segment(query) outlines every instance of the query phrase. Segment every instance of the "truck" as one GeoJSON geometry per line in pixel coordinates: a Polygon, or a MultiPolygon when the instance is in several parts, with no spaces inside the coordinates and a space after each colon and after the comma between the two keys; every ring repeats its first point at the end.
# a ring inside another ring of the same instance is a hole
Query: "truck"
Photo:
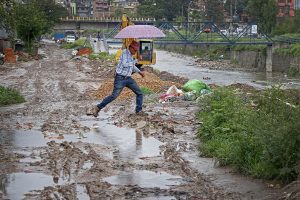
{"type": "MultiPolygon", "coordinates": [[[[140,56],[138,55],[142,55],[142,60],[141,60],[137,63],[137,67],[139,68],[143,65],[148,65],[157,63],[156,62],[156,53],[153,48],[153,40],[147,39],[141,39],[137,40],[133,38],[125,38],[127,39],[122,39],[122,47],[123,48],[118,50],[115,57],[115,61],[118,62],[119,58],[120,57],[122,53],[122,49],[123,49],[128,47],[131,43],[133,40],[139,42],[140,46],[140,48],[136,55],[134,57],[136,58],[140,56]]],[[[121,27],[122,29],[128,26],[133,25],[134,25],[127,16],[126,14],[123,14],[122,17],[121,27]]]]}
{"type": "Polygon", "coordinates": [[[54,35],[53,40],[57,43],[63,43],[65,38],[65,34],[63,33],[54,33],[54,35]]]}

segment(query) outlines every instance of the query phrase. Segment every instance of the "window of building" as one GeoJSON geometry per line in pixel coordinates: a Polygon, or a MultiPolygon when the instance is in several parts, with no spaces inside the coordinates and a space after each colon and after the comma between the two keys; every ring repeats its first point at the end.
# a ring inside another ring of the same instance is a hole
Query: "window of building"
{"type": "Polygon", "coordinates": [[[300,0],[296,0],[295,5],[295,9],[300,9],[300,0]]]}

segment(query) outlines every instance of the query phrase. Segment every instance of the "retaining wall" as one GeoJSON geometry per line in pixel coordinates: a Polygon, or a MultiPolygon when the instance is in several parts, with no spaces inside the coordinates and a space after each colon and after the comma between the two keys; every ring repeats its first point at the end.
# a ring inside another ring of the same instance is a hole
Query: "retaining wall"
{"type": "MultiPolygon", "coordinates": [[[[269,55],[266,53],[259,51],[244,51],[246,50],[238,51],[230,51],[230,49],[224,54],[231,59],[234,67],[244,68],[247,69],[259,71],[266,71],[267,55],[271,57],[268,58],[271,65],[271,71],[284,72],[288,71],[290,66],[297,67],[300,71],[300,57],[283,56],[276,54],[273,50],[276,47],[271,47],[272,51],[269,55]]],[[[196,45],[174,44],[165,44],[163,45],[156,45],[157,48],[160,48],[168,51],[186,54],[187,55],[194,55],[195,52],[200,50],[205,50],[209,48],[209,45],[196,45]]]]}

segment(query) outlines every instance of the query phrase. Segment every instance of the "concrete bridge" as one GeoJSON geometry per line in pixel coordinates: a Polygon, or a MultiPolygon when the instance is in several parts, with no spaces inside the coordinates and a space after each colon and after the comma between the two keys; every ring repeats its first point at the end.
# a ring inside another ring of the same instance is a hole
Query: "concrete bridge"
{"type": "MultiPolygon", "coordinates": [[[[101,18],[81,17],[68,17],[64,18],[61,18],[61,21],[54,27],[54,31],[59,32],[63,32],[66,30],[101,30],[106,29],[104,30],[114,29],[118,26],[119,26],[121,22],[121,18],[110,18],[106,17],[101,18]]],[[[147,24],[152,25],[156,22],[154,18],[131,18],[131,21],[135,24],[147,24]]]]}

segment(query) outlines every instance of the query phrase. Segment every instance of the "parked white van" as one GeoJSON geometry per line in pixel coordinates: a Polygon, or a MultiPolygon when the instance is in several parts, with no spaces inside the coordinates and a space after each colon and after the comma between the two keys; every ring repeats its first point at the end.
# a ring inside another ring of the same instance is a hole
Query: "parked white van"
{"type": "Polygon", "coordinates": [[[74,43],[76,39],[77,38],[73,35],[67,35],[65,40],[66,40],[67,43],[74,43]]]}

